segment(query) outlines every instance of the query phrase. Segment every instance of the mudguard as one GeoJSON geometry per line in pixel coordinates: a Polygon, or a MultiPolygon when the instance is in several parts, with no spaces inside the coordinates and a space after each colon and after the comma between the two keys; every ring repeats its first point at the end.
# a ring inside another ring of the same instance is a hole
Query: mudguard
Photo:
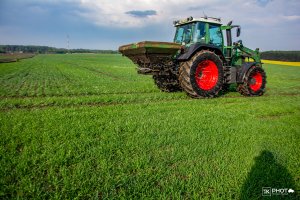
{"type": "Polygon", "coordinates": [[[197,43],[193,44],[185,50],[186,52],[178,56],[177,59],[179,61],[184,61],[188,60],[196,53],[202,49],[208,49],[213,51],[217,54],[222,56],[221,60],[222,58],[223,60],[224,56],[222,50],[213,45],[200,43],[197,43]]]}
{"type": "Polygon", "coordinates": [[[258,63],[254,62],[247,62],[243,64],[237,71],[237,80],[236,78],[237,83],[242,83],[245,76],[250,67],[254,66],[258,63]]]}

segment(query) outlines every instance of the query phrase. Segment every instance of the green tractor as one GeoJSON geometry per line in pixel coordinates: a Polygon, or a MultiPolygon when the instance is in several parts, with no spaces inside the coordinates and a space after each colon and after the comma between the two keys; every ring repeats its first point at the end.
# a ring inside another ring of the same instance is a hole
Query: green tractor
{"type": "Polygon", "coordinates": [[[244,46],[241,40],[232,43],[232,29],[235,29],[238,38],[242,29],[237,25],[232,25],[232,21],[226,25],[222,25],[220,18],[204,17],[197,19],[190,17],[186,19],[174,21],[174,25],[176,28],[174,42],[155,42],[147,41],[120,46],[119,51],[125,56],[131,59],[138,67],[138,73],[153,75],[154,82],[160,90],[167,92],[172,92],[184,90],[189,96],[196,98],[206,97],[210,98],[219,96],[228,90],[231,84],[237,84],[237,91],[246,96],[261,96],[265,92],[266,80],[266,74],[262,67],[262,64],[259,53],[259,49],[252,50],[244,46]],[[226,32],[226,46],[224,36],[226,32]]]}

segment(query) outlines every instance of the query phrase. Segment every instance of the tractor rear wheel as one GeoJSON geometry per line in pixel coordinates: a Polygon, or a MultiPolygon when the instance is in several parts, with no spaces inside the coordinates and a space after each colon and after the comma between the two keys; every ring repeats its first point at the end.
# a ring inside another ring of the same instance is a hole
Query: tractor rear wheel
{"type": "Polygon", "coordinates": [[[173,74],[169,74],[171,75],[153,75],[153,78],[155,83],[160,90],[166,92],[173,92],[182,91],[182,90],[179,84],[177,76],[173,74]]]}
{"type": "Polygon", "coordinates": [[[239,93],[245,96],[261,96],[265,92],[266,80],[266,74],[263,68],[254,65],[246,73],[242,83],[238,84],[238,85],[237,89],[239,93]]]}
{"type": "Polygon", "coordinates": [[[210,97],[208,98],[216,97],[222,89],[223,82],[224,72],[221,59],[213,52],[206,50],[202,50],[194,55],[191,59],[187,61],[180,64],[179,75],[179,81],[181,86],[189,96],[196,98],[205,97],[210,97]]]}

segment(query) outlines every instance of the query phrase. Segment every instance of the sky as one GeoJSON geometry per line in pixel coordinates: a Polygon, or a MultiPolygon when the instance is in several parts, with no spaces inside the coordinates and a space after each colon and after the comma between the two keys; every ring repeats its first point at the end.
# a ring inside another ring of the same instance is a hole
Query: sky
{"type": "Polygon", "coordinates": [[[172,21],[192,16],[195,18],[205,16],[218,17],[222,18],[222,23],[226,24],[230,21],[242,27],[241,36],[236,40],[241,39],[244,45],[252,49],[259,48],[264,51],[269,50],[300,50],[300,0],[183,0],[69,0],[0,0],[0,44],[37,45],[41,45],[62,48],[67,48],[67,39],[69,35],[69,48],[103,49],[116,50],[121,45],[142,41],[173,41],[175,29],[172,21]]]}

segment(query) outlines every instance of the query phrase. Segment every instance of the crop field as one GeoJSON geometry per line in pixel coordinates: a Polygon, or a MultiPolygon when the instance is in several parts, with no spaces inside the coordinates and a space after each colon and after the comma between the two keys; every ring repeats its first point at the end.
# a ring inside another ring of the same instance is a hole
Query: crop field
{"type": "Polygon", "coordinates": [[[35,56],[35,54],[31,53],[20,53],[8,54],[4,54],[0,53],[0,63],[3,63],[16,62],[22,59],[31,58],[35,56]]]}
{"type": "Polygon", "coordinates": [[[296,66],[300,67],[300,62],[293,62],[279,61],[268,60],[264,60],[261,62],[268,64],[272,64],[283,65],[292,66],[296,66]]]}
{"type": "MultiPolygon", "coordinates": [[[[241,96],[232,85],[229,93],[215,99],[193,99],[186,96],[184,92],[170,93],[159,92],[150,76],[138,75],[133,64],[126,58],[119,55],[79,54],[40,55],[15,63],[0,63],[0,199],[7,199],[227,199],[262,199],[262,187],[287,188],[295,190],[294,194],[288,194],[287,199],[299,199],[300,177],[300,67],[265,63],[264,67],[267,73],[267,91],[264,96],[251,98],[241,96]]],[[[279,199],[284,196],[275,196],[279,199]]]]}

